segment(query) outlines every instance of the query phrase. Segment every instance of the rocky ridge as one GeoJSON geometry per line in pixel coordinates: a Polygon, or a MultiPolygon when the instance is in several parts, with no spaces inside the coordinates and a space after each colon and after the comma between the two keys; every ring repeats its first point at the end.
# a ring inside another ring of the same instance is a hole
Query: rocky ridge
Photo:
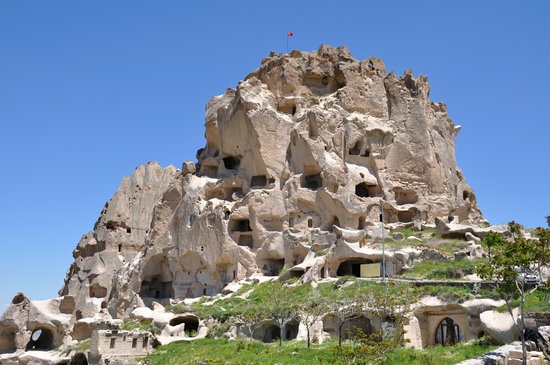
{"type": "MultiPolygon", "coordinates": [[[[384,233],[380,218],[382,214],[387,228],[436,226],[450,235],[454,224],[465,229],[455,234],[478,234],[479,229],[467,229],[486,223],[476,203],[475,195],[456,163],[454,142],[460,128],[449,118],[445,104],[430,102],[427,76],[415,76],[410,70],[401,76],[386,72],[384,62],[374,57],[361,61],[355,60],[347,48],[322,45],[317,51],[270,55],[235,88],[211,99],[206,106],[205,127],[206,146],[198,151],[196,163],[185,161],[180,170],[172,166],[163,168],[155,162],[137,167],[132,176],[124,178],[120,187],[105,206],[92,231],[84,235],[73,252],[74,261],[68,271],[58,299],[49,304],[52,319],[16,322],[17,311],[31,311],[34,305],[24,296],[18,299],[9,309],[0,321],[0,352],[23,348],[36,328],[48,328],[52,333],[52,346],[84,338],[91,332],[90,320],[125,318],[138,308],[153,307],[154,302],[163,303],[219,293],[230,283],[254,276],[277,276],[283,267],[306,282],[355,273],[360,264],[381,262],[383,252],[373,244],[384,233]],[[16,328],[18,335],[6,335],[16,328]]],[[[399,273],[406,269],[410,260],[421,256],[420,250],[409,248],[384,251],[389,271],[399,273]]]]}

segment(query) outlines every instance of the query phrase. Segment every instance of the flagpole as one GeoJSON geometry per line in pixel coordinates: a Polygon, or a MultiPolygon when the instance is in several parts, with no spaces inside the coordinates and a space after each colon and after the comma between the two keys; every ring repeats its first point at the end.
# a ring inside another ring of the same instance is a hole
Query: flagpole
{"type": "Polygon", "coordinates": [[[293,36],[294,35],[293,32],[287,32],[286,43],[286,52],[288,55],[289,51],[289,38],[293,36]]]}
{"type": "Polygon", "coordinates": [[[289,36],[287,32],[286,43],[286,52],[288,55],[288,42],[289,36]]]}

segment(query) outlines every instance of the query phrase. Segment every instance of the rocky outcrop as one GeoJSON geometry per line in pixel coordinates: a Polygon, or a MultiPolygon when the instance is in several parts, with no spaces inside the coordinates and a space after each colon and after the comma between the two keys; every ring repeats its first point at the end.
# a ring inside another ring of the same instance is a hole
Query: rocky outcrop
{"type": "Polygon", "coordinates": [[[69,269],[60,296],[73,299],[72,327],[85,318],[122,318],[143,306],[220,293],[227,284],[253,275],[276,276],[285,265],[308,281],[343,275],[356,275],[363,270],[379,275],[370,265],[379,265],[384,255],[389,269],[399,272],[422,253],[415,250],[381,250],[375,243],[388,234],[380,225],[380,216],[393,227],[404,225],[417,227],[453,217],[455,223],[470,226],[483,220],[473,192],[456,163],[453,143],[461,126],[455,126],[448,116],[445,104],[430,102],[427,76],[414,76],[411,70],[400,76],[388,72],[380,59],[355,60],[346,47],[335,48],[323,45],[317,51],[270,55],[235,88],[211,99],[206,107],[205,128],[206,146],[197,152],[197,162],[184,161],[181,170],[172,166],[165,168],[153,163],[138,167],[131,177],[126,177],[113,197],[105,206],[92,231],[83,236],[73,253],[75,260],[69,269]]]}
{"type": "Polygon", "coordinates": [[[519,331],[515,323],[517,320],[518,312],[517,308],[513,308],[513,319],[508,312],[499,312],[495,310],[487,311],[480,314],[480,319],[482,326],[486,333],[499,343],[509,343],[518,339],[519,337],[519,331]]]}
{"type": "Polygon", "coordinates": [[[66,343],[69,331],[74,324],[74,298],[68,296],[44,301],[32,301],[23,293],[18,293],[12,300],[10,305],[4,314],[0,318],[0,354],[9,353],[19,350],[50,350],[66,343]]]}
{"type": "MultiPolygon", "coordinates": [[[[197,152],[198,162],[185,161],[181,170],[150,163],[137,169],[121,186],[106,206],[92,232],[84,236],[74,252],[75,260],[69,271],[61,294],[76,297],[76,307],[84,317],[106,308],[113,317],[123,316],[140,305],[219,293],[227,283],[253,275],[277,275],[285,264],[312,280],[320,277],[354,273],[357,265],[380,262],[383,253],[371,245],[380,234],[379,218],[383,208],[386,224],[434,224],[436,220],[453,216],[455,222],[467,225],[483,220],[474,195],[457,166],[454,153],[454,141],[459,128],[449,119],[444,103],[435,104],[428,99],[429,85],[425,76],[414,77],[410,70],[401,77],[387,72],[380,59],[355,60],[346,47],[333,48],[324,45],[312,53],[294,51],[290,54],[272,54],[236,88],[211,99],[207,106],[205,128],[206,146],[197,152]]],[[[411,255],[387,251],[387,260],[397,272],[407,265],[411,255]]]]}

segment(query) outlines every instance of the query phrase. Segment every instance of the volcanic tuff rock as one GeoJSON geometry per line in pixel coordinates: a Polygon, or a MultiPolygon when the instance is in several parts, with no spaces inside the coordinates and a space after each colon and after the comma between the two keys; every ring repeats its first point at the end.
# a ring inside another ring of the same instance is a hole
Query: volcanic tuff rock
{"type": "MultiPolygon", "coordinates": [[[[437,218],[454,217],[454,223],[468,224],[482,220],[474,195],[456,164],[453,144],[459,127],[452,124],[444,104],[429,101],[429,85],[425,76],[413,77],[411,70],[400,77],[386,71],[383,62],[373,57],[363,61],[355,60],[346,47],[333,48],[323,44],[318,51],[309,53],[294,51],[288,55],[273,53],[237,87],[211,99],[206,108],[206,146],[197,153],[198,163],[184,162],[181,171],[171,167],[164,169],[153,163],[138,167],[132,177],[124,179],[121,186],[105,207],[93,231],[83,237],[74,252],[75,261],[69,271],[61,294],[76,297],[76,309],[84,316],[91,316],[107,306],[111,316],[121,316],[137,306],[168,298],[183,298],[217,294],[229,282],[253,275],[277,275],[285,264],[298,272],[310,271],[309,277],[331,276],[350,271],[354,261],[363,260],[380,261],[382,252],[368,248],[369,237],[376,236],[382,203],[387,223],[430,224],[437,218]]],[[[407,262],[397,260],[395,253],[389,251],[387,259],[400,271],[407,262]]]]}
{"type": "MultiPolygon", "coordinates": [[[[323,44],[317,51],[270,55],[237,87],[211,99],[207,104],[205,128],[206,146],[197,152],[197,163],[184,162],[181,170],[152,163],[138,167],[131,177],[126,177],[113,197],[105,206],[93,230],[82,237],[73,253],[75,260],[69,269],[60,296],[74,298],[74,318],[101,316],[120,317],[143,305],[219,293],[227,283],[255,275],[277,275],[286,264],[292,274],[303,274],[303,281],[353,273],[358,263],[380,262],[383,253],[371,245],[382,233],[380,222],[381,206],[388,225],[433,225],[438,218],[469,226],[483,220],[473,192],[455,163],[454,142],[459,129],[448,116],[445,104],[430,102],[427,76],[414,76],[410,70],[401,76],[386,72],[384,62],[374,57],[361,61],[355,60],[346,47],[333,48],[323,44]]],[[[389,269],[398,272],[406,268],[409,261],[421,254],[418,250],[385,251],[389,269]]]]}

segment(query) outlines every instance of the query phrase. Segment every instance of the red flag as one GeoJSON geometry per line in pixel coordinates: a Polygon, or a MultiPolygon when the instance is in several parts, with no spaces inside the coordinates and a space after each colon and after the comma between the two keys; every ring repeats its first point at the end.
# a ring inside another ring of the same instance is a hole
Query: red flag
{"type": "Polygon", "coordinates": [[[288,36],[293,36],[293,33],[292,32],[288,32],[287,35],[288,36]]]}

